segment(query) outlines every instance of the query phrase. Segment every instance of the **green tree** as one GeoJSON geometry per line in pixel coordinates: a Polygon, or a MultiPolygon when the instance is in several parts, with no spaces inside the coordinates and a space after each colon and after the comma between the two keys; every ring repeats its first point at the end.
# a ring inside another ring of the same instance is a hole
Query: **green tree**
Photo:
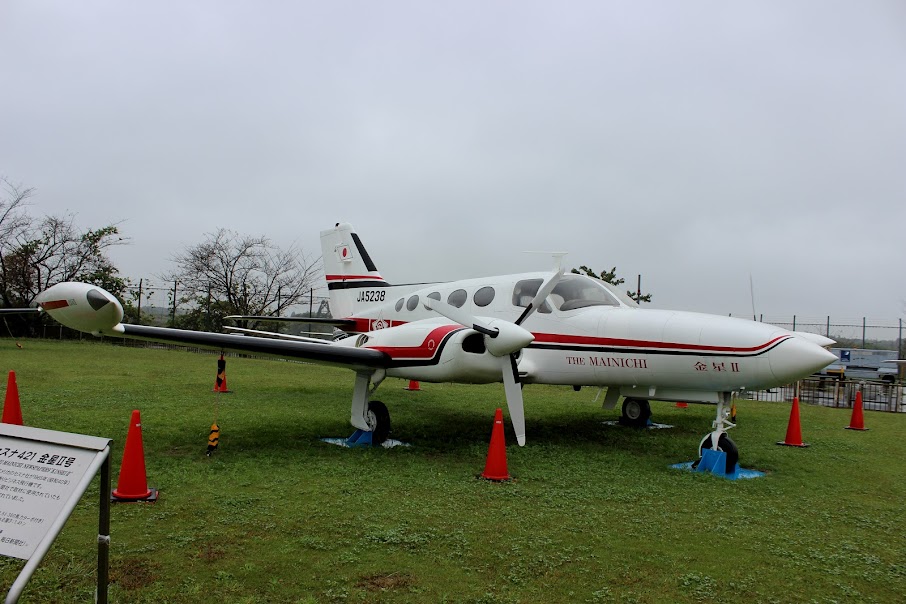
{"type": "MultiPolygon", "coordinates": [[[[625,283],[625,279],[617,277],[617,268],[614,266],[610,271],[604,270],[597,274],[591,269],[583,264],[579,269],[573,268],[571,272],[577,274],[583,274],[593,278],[598,279],[614,286],[619,286],[625,283]]],[[[650,303],[652,297],[651,293],[643,294],[640,292],[634,292],[627,290],[626,293],[629,297],[638,303],[645,302],[650,303]]]]}

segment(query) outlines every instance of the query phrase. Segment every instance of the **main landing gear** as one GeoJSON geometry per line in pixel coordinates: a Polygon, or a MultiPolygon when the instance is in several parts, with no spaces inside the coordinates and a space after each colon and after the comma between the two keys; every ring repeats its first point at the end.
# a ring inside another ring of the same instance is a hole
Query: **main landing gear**
{"type": "Polygon", "coordinates": [[[366,420],[371,430],[371,443],[376,446],[383,444],[387,439],[391,430],[391,424],[389,411],[386,405],[382,401],[374,400],[368,403],[368,408],[366,420]]]}
{"type": "Polygon", "coordinates": [[[623,403],[621,416],[618,421],[623,425],[635,427],[646,427],[651,416],[651,411],[649,402],[645,399],[631,398],[626,398],[623,403]]]}
{"type": "Polygon", "coordinates": [[[738,448],[725,432],[736,425],[729,421],[731,392],[721,392],[718,399],[716,418],[712,425],[714,430],[703,438],[699,447],[699,459],[693,463],[693,468],[697,468],[704,458],[707,451],[719,451],[724,453],[726,458],[725,462],[724,473],[729,475],[735,473],[739,457],[738,448]]]}
{"type": "Polygon", "coordinates": [[[347,445],[352,446],[380,446],[386,441],[391,430],[390,414],[385,404],[378,400],[369,400],[371,396],[386,376],[383,370],[369,371],[356,372],[356,381],[351,406],[351,412],[350,423],[357,429],[355,433],[347,439],[347,445]]]}

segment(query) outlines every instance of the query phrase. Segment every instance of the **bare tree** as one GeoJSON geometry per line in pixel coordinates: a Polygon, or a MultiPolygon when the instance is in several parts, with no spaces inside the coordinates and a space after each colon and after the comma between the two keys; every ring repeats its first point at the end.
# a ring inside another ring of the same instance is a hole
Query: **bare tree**
{"type": "Polygon", "coordinates": [[[26,201],[33,195],[33,189],[23,189],[3,179],[4,196],[0,200],[0,296],[3,306],[28,306],[39,292],[59,282],[76,280],[94,283],[119,295],[125,286],[125,280],[118,276],[118,271],[106,255],[108,248],[125,242],[115,225],[109,225],[96,230],[81,231],[75,226],[74,215],[70,214],[62,217],[50,216],[38,219],[25,212],[26,201]]]}
{"type": "Polygon", "coordinates": [[[0,186],[2,186],[2,196],[0,196],[0,254],[9,247],[10,242],[15,241],[20,233],[31,223],[30,219],[23,209],[34,192],[32,188],[25,189],[12,183],[5,178],[0,177],[0,186]]]}
{"type": "Polygon", "coordinates": [[[178,269],[162,278],[177,282],[184,301],[194,302],[194,311],[183,317],[188,327],[219,329],[224,315],[232,314],[277,316],[285,314],[288,308],[301,302],[302,298],[307,296],[318,273],[316,266],[299,250],[293,246],[285,250],[274,245],[267,237],[242,235],[229,229],[221,229],[206,235],[205,242],[189,247],[172,258],[178,269]]]}

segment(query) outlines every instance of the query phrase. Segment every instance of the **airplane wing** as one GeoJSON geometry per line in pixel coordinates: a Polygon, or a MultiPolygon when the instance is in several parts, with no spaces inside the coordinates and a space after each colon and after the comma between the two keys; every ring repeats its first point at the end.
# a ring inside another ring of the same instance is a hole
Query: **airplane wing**
{"type": "Polygon", "coordinates": [[[121,323],[105,335],[114,336],[120,335],[129,338],[181,345],[266,355],[295,359],[304,359],[323,364],[335,365],[355,369],[379,369],[388,367],[391,362],[390,356],[378,350],[345,346],[337,346],[327,340],[318,343],[303,341],[293,341],[246,335],[223,334],[121,323]]]}
{"type": "Polygon", "coordinates": [[[258,336],[215,333],[121,323],[123,311],[117,299],[108,292],[89,284],[73,282],[67,282],[53,286],[41,293],[36,300],[43,310],[59,323],[78,331],[112,337],[120,337],[227,351],[243,352],[292,359],[304,359],[318,363],[346,367],[357,371],[383,369],[391,365],[391,356],[381,351],[324,341],[291,341],[258,336]]]}

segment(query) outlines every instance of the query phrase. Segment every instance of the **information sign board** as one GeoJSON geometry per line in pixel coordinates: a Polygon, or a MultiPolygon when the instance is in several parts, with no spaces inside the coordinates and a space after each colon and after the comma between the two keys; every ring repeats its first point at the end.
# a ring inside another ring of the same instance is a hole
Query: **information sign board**
{"type": "Polygon", "coordinates": [[[30,558],[73,493],[97,455],[95,451],[36,441],[28,441],[0,436],[0,555],[26,559],[30,558]]]}
{"type": "Polygon", "coordinates": [[[46,553],[99,469],[102,473],[101,517],[99,523],[99,601],[106,601],[107,550],[109,545],[109,499],[103,496],[109,488],[109,439],[0,423],[0,555],[22,559],[28,562],[9,592],[6,602],[16,601],[24,586],[46,553]]]}

